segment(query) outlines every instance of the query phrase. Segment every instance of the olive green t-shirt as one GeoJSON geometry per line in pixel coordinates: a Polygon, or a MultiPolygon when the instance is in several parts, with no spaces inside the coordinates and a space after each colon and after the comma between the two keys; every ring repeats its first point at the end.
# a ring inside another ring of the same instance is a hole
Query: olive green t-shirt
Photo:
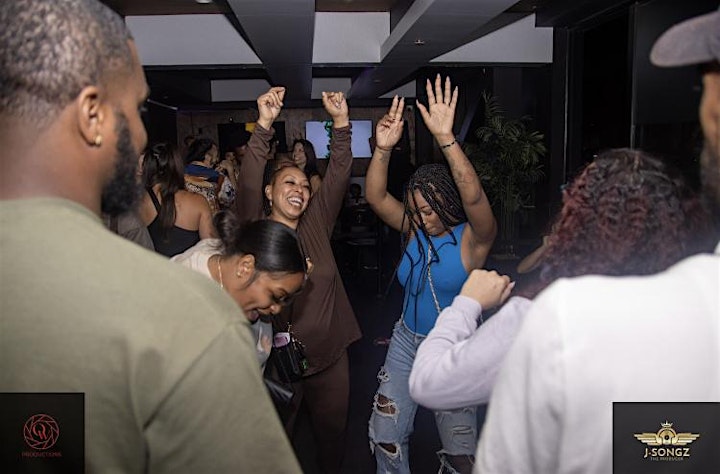
{"type": "Polygon", "coordinates": [[[109,232],[94,213],[73,202],[59,199],[40,198],[0,201],[0,392],[83,392],[85,396],[85,472],[158,473],[301,472],[261,380],[248,325],[234,301],[208,279],[109,232]]]}

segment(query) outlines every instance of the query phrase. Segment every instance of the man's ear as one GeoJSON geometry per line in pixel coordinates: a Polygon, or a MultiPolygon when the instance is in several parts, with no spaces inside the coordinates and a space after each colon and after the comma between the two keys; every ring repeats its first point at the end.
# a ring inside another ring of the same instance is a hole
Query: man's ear
{"type": "Polygon", "coordinates": [[[101,99],[100,89],[93,85],[82,89],[76,100],[77,106],[77,121],[79,130],[85,141],[90,146],[101,147],[103,140],[102,126],[105,119],[105,111],[101,99]]]}
{"type": "Polygon", "coordinates": [[[266,185],[264,189],[264,191],[266,198],[270,201],[272,201],[272,189],[271,185],[266,185]]]}

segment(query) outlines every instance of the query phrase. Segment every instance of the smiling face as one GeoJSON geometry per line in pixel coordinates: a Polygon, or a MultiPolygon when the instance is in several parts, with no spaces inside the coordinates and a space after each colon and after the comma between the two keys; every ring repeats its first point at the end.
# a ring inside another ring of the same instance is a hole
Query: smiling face
{"type": "Polygon", "coordinates": [[[415,222],[418,227],[424,226],[428,234],[432,236],[441,236],[447,232],[440,218],[423,196],[419,190],[414,190],[409,198],[411,217],[415,222]]]}
{"type": "Polygon", "coordinates": [[[270,218],[293,227],[297,227],[297,221],[307,208],[310,197],[310,183],[303,171],[294,166],[288,166],[277,171],[271,183],[265,189],[265,194],[271,205],[271,211],[270,218]]]}
{"type": "Polygon", "coordinates": [[[303,171],[307,163],[307,158],[303,144],[298,142],[293,146],[292,155],[292,159],[297,166],[303,171]]]}
{"type": "Polygon", "coordinates": [[[305,281],[305,274],[301,272],[291,273],[273,273],[260,271],[255,273],[246,285],[233,291],[232,295],[236,302],[241,306],[249,320],[254,321],[261,315],[271,315],[278,314],[284,306],[288,304],[296,293],[300,291],[305,281]]]}

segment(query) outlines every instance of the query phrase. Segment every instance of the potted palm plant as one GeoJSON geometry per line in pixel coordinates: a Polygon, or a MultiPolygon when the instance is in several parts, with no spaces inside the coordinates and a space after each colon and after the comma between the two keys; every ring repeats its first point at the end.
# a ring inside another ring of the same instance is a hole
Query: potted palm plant
{"type": "Polygon", "coordinates": [[[517,238],[518,210],[534,205],[534,184],[540,180],[543,175],[541,158],[546,152],[543,134],[528,129],[528,117],[513,119],[507,118],[496,97],[488,92],[483,92],[485,107],[485,123],[474,132],[478,143],[467,143],[465,149],[467,155],[479,176],[498,220],[500,246],[508,256],[514,256],[513,243],[517,238]]]}

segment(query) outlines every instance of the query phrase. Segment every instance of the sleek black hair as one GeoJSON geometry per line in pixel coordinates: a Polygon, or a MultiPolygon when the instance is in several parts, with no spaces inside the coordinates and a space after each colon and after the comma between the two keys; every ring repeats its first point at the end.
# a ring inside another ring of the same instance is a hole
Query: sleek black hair
{"type": "Polygon", "coordinates": [[[153,144],[147,148],[143,160],[143,184],[148,193],[153,193],[152,189],[156,184],[160,185],[161,204],[158,216],[161,226],[163,239],[167,237],[167,233],[174,225],[176,217],[175,195],[179,190],[184,189],[184,181],[183,166],[176,149],[172,144],[162,142],[153,144]]]}
{"type": "Polygon", "coordinates": [[[132,37],[121,17],[97,0],[12,0],[2,2],[0,9],[0,114],[15,117],[36,124],[39,130],[47,127],[59,114],[62,109],[75,99],[85,86],[107,84],[110,78],[123,73],[130,74],[132,67],[132,55],[128,42],[132,37]]]}
{"type": "Polygon", "coordinates": [[[194,161],[205,161],[205,155],[213,146],[217,146],[213,140],[209,138],[196,138],[189,147],[186,155],[184,159],[184,164],[187,165],[194,161]]]}
{"type": "Polygon", "coordinates": [[[214,216],[214,223],[223,244],[222,255],[226,256],[252,254],[255,259],[255,268],[259,271],[274,273],[290,273],[307,272],[306,261],[299,244],[296,232],[286,225],[269,219],[253,221],[242,225],[235,214],[229,211],[221,211],[214,216]]]}

